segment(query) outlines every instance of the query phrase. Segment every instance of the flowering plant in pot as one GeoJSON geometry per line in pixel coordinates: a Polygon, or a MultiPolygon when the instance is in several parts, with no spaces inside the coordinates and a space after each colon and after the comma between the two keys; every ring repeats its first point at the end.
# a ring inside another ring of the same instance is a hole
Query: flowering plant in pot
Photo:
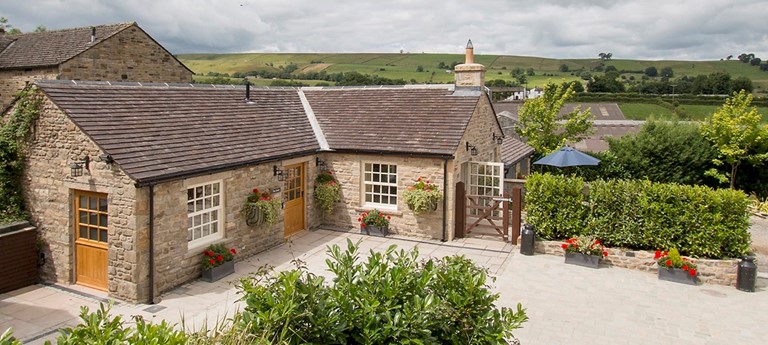
{"type": "Polygon", "coordinates": [[[698,274],[697,266],[694,260],[681,256],[676,248],[673,248],[668,251],[662,251],[656,250],[655,253],[654,258],[659,266],[659,279],[695,285],[698,274]]]}
{"type": "Polygon", "coordinates": [[[328,214],[332,212],[334,203],[340,201],[340,186],[333,173],[333,171],[329,170],[318,174],[315,180],[315,185],[314,198],[317,206],[328,214]]]}
{"type": "Polygon", "coordinates": [[[565,262],[571,264],[594,268],[598,268],[600,258],[608,256],[608,253],[600,241],[592,236],[576,236],[565,241],[561,246],[565,253],[565,262]]]}
{"type": "Polygon", "coordinates": [[[416,214],[432,211],[436,210],[439,202],[442,199],[443,195],[436,185],[427,180],[422,177],[418,177],[416,183],[406,189],[403,194],[404,200],[407,206],[416,214]]]}
{"type": "Polygon", "coordinates": [[[211,282],[219,279],[234,272],[234,257],[238,252],[233,248],[228,248],[223,244],[213,244],[203,251],[203,256],[201,261],[203,269],[202,279],[211,282]]]}
{"type": "Polygon", "coordinates": [[[260,225],[265,224],[269,227],[276,223],[278,219],[279,210],[282,205],[280,200],[272,198],[272,194],[267,191],[261,192],[258,188],[254,188],[251,193],[247,196],[246,201],[241,211],[246,220],[246,224],[251,225],[260,225]]]}
{"type": "Polygon", "coordinates": [[[362,232],[370,235],[381,236],[386,236],[388,232],[389,221],[391,220],[391,216],[385,215],[378,210],[374,209],[367,212],[362,213],[358,220],[360,223],[362,232]]]}

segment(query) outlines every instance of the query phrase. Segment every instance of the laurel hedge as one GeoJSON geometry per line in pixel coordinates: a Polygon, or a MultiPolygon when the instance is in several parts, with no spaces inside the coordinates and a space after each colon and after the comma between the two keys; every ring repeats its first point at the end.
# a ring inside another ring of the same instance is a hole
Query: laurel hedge
{"type": "Polygon", "coordinates": [[[690,186],[635,180],[599,180],[590,182],[587,189],[582,178],[542,174],[532,174],[526,180],[526,202],[527,222],[534,225],[538,237],[549,240],[559,240],[578,235],[594,235],[608,246],[644,250],[677,248],[684,255],[712,259],[738,257],[748,253],[750,246],[748,203],[746,195],[741,191],[721,189],[715,190],[701,186],[690,186]]]}

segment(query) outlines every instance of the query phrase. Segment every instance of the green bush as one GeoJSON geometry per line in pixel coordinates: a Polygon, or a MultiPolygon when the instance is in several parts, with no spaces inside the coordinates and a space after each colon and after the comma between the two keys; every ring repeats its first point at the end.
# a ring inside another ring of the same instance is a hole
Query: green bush
{"type": "Polygon", "coordinates": [[[0,345],[22,345],[22,343],[13,337],[12,330],[13,329],[9,328],[4,331],[4,332],[0,334],[0,345]]]}
{"type": "Polygon", "coordinates": [[[564,239],[577,235],[593,235],[609,246],[645,250],[678,248],[682,254],[696,257],[719,258],[737,257],[748,253],[750,245],[748,200],[743,192],[731,190],[713,190],[707,187],[656,183],[634,180],[624,180],[594,181],[589,184],[589,196],[578,198],[583,180],[579,178],[541,174],[533,174],[528,177],[526,184],[526,204],[528,215],[527,221],[535,226],[537,236],[544,239],[564,239]],[[582,200],[590,206],[582,207],[582,200]]]}
{"type": "Polygon", "coordinates": [[[585,199],[583,192],[584,181],[580,177],[566,178],[549,174],[540,174],[536,173],[528,176],[526,180],[526,193],[525,197],[527,222],[536,225],[536,235],[541,238],[549,240],[570,238],[582,234],[588,209],[582,203],[585,199]]]}
{"type": "Polygon", "coordinates": [[[346,250],[342,251],[338,245],[329,248],[330,259],[325,260],[329,270],[335,276],[327,284],[324,278],[310,273],[301,264],[297,269],[272,274],[267,270],[262,270],[251,277],[243,278],[239,284],[246,306],[236,327],[249,330],[253,336],[275,343],[296,344],[394,344],[505,344],[512,332],[528,319],[519,303],[516,311],[506,308],[496,309],[495,304],[499,296],[489,291],[487,271],[464,257],[450,257],[439,260],[419,261],[417,249],[407,252],[392,246],[383,253],[372,251],[366,261],[361,262],[355,244],[348,240],[346,250]]]}

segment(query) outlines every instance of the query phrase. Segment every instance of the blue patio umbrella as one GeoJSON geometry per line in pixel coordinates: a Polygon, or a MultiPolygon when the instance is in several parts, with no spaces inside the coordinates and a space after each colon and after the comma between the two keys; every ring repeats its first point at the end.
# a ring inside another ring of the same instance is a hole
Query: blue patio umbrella
{"type": "Polygon", "coordinates": [[[587,166],[595,166],[599,164],[600,160],[577,150],[571,147],[566,146],[534,162],[533,164],[544,165],[548,165],[558,167],[587,166]]]}

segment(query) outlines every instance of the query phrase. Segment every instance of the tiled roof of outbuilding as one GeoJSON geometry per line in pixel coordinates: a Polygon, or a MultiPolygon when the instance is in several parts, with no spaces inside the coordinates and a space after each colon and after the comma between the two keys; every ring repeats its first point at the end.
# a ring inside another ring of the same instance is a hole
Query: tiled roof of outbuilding
{"type": "Polygon", "coordinates": [[[36,81],[38,85],[49,98],[72,119],[74,123],[106,153],[110,154],[123,170],[140,184],[186,176],[199,172],[225,168],[312,152],[319,148],[296,89],[292,88],[277,89],[251,88],[251,98],[256,103],[248,104],[243,101],[245,94],[245,87],[223,86],[158,85],[142,86],[137,83],[76,82],[52,81],[36,81]]]}
{"type": "Polygon", "coordinates": [[[459,144],[473,112],[481,96],[482,92],[468,93],[458,96],[448,87],[378,87],[376,88],[325,88],[319,89],[305,88],[304,92],[332,150],[344,151],[395,153],[405,153],[419,155],[438,155],[449,156],[454,154],[459,144]]]}
{"type": "Polygon", "coordinates": [[[507,136],[504,140],[502,146],[502,161],[506,166],[514,164],[527,157],[533,154],[535,149],[524,142],[523,141],[511,136],[507,136]]]}
{"type": "Polygon", "coordinates": [[[91,27],[84,27],[13,35],[5,34],[0,40],[0,69],[14,69],[32,67],[56,66],[66,61],[136,23],[120,23],[116,24],[92,26],[96,29],[95,41],[91,43],[91,27]]]}

